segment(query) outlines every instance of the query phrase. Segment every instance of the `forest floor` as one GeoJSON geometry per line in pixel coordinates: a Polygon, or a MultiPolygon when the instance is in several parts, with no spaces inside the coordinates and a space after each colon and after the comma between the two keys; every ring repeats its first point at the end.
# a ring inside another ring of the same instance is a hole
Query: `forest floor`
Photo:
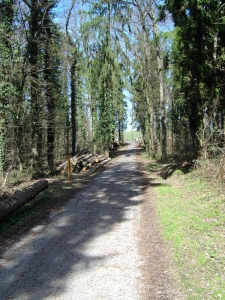
{"type": "Polygon", "coordinates": [[[141,149],[135,142],[119,150],[110,164],[95,174],[77,175],[69,181],[64,179],[49,179],[50,187],[40,195],[7,220],[1,223],[0,236],[0,258],[1,278],[0,299],[6,299],[110,299],[152,299],[186,299],[179,287],[179,277],[171,249],[163,240],[156,211],[154,188],[161,185],[157,178],[149,177],[149,172],[146,172],[146,164],[149,160],[143,157],[141,149]]]}

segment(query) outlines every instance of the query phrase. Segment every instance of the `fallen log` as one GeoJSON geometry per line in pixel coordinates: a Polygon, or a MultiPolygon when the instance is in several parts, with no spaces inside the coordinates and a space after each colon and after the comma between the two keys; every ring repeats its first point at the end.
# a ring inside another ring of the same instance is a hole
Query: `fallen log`
{"type": "Polygon", "coordinates": [[[21,191],[19,191],[15,192],[15,194],[4,200],[0,201],[0,220],[1,220],[8,216],[24,205],[26,203],[32,199],[37,195],[48,187],[48,181],[46,180],[41,180],[21,191]]]}

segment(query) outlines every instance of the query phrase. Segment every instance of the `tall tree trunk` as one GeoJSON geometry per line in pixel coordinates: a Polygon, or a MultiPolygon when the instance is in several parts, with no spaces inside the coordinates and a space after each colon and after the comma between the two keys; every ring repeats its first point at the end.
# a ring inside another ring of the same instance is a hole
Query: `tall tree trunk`
{"type": "Polygon", "coordinates": [[[96,136],[98,124],[97,117],[97,112],[96,99],[93,99],[92,97],[91,102],[91,108],[92,124],[92,132],[93,148],[93,153],[96,154],[97,147],[96,142],[96,136]]]}
{"type": "Polygon", "coordinates": [[[122,129],[121,125],[121,121],[119,119],[118,124],[118,133],[119,137],[118,141],[119,139],[119,144],[121,144],[122,140],[121,127],[122,129]]]}
{"type": "Polygon", "coordinates": [[[31,71],[31,112],[32,116],[31,117],[32,121],[31,126],[32,130],[31,137],[32,142],[33,152],[37,153],[35,161],[33,161],[33,167],[35,168],[40,166],[40,160],[42,149],[42,139],[41,116],[40,114],[41,106],[39,99],[40,90],[39,86],[38,69],[38,61],[39,43],[38,43],[40,31],[40,26],[39,21],[41,17],[40,13],[41,9],[40,5],[38,0],[31,0],[30,6],[30,20],[29,24],[30,30],[30,36],[28,40],[28,48],[31,71]]]}
{"type": "Polygon", "coordinates": [[[153,88],[154,82],[153,84],[152,67],[151,62],[150,60],[152,56],[151,51],[151,47],[149,35],[149,32],[146,26],[146,12],[144,7],[140,1],[135,0],[133,3],[137,8],[139,12],[141,20],[140,19],[143,32],[143,56],[141,61],[142,75],[146,93],[146,99],[148,106],[148,120],[149,124],[148,128],[149,136],[148,146],[149,152],[150,157],[154,158],[157,156],[155,144],[156,132],[154,116],[154,107],[153,92],[153,88]]]}
{"type": "Polygon", "coordinates": [[[7,123],[9,109],[9,105],[10,101],[9,100],[12,96],[12,90],[13,86],[11,80],[12,74],[9,74],[9,69],[10,61],[12,58],[12,48],[10,43],[12,34],[12,27],[14,16],[14,0],[2,0],[0,3],[0,15],[1,19],[0,38],[0,51],[1,55],[0,64],[0,80],[1,84],[0,95],[0,181],[2,181],[4,176],[5,154],[6,145],[7,123]]]}
{"type": "Polygon", "coordinates": [[[71,118],[72,136],[72,156],[74,156],[77,149],[77,107],[77,95],[76,76],[76,70],[77,60],[74,56],[70,71],[71,89],[71,118]]]}
{"type": "Polygon", "coordinates": [[[77,47],[70,33],[69,32],[69,23],[72,12],[75,4],[75,0],[72,0],[71,6],[70,6],[67,17],[66,22],[66,32],[68,40],[69,43],[72,49],[72,61],[70,69],[70,77],[71,97],[71,119],[72,139],[72,155],[74,155],[77,150],[77,132],[78,128],[77,123],[77,80],[76,76],[77,70],[77,58],[78,52],[76,48],[77,47]]]}
{"type": "Polygon", "coordinates": [[[47,104],[47,115],[48,113],[47,120],[47,156],[48,166],[52,173],[55,168],[54,163],[54,155],[55,133],[55,110],[56,108],[54,92],[55,92],[55,84],[53,74],[56,66],[54,66],[55,62],[52,58],[52,50],[51,48],[53,45],[52,25],[50,13],[51,7],[47,0],[46,1],[46,8],[44,20],[44,27],[46,32],[45,49],[45,66],[44,70],[45,88],[45,92],[47,104]]]}
{"type": "Polygon", "coordinates": [[[158,71],[159,91],[160,98],[161,118],[161,127],[162,133],[161,138],[162,152],[161,159],[166,161],[167,157],[167,131],[165,119],[165,102],[164,91],[163,70],[163,62],[161,56],[161,50],[160,46],[158,30],[155,17],[153,11],[152,10],[150,14],[149,15],[152,21],[153,27],[153,33],[156,47],[157,59],[158,71]]]}

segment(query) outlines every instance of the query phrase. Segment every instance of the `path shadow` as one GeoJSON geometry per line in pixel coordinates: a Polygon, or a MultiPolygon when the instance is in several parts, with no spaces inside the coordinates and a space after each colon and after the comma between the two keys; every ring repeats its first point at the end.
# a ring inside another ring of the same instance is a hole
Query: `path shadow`
{"type": "Polygon", "coordinates": [[[104,257],[90,253],[91,246],[97,238],[112,231],[114,227],[123,222],[127,222],[127,212],[141,204],[143,200],[141,194],[151,185],[159,185],[151,179],[142,180],[142,173],[136,169],[135,158],[138,149],[129,149],[121,153],[123,157],[94,178],[88,188],[69,201],[62,209],[58,216],[50,215],[47,220],[48,226],[41,223],[32,230],[33,234],[32,239],[28,236],[21,240],[18,253],[15,257],[16,250],[12,251],[9,249],[4,255],[0,266],[1,270],[0,283],[0,300],[12,299],[40,300],[50,296],[53,299],[66,291],[65,280],[73,274],[74,278],[74,285],[79,284],[79,272],[85,272],[96,267],[97,262],[107,260],[107,256],[104,257]]]}

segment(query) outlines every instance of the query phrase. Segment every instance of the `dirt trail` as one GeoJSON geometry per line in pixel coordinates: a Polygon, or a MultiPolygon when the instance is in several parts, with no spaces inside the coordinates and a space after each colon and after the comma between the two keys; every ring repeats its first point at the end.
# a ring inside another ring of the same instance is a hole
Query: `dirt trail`
{"type": "Polygon", "coordinates": [[[179,292],[174,281],[174,274],[168,261],[167,252],[160,235],[155,215],[151,184],[150,179],[144,178],[141,170],[137,167],[135,143],[131,143],[125,154],[94,178],[89,187],[69,201],[58,214],[53,214],[42,224],[35,227],[17,243],[5,252],[0,261],[0,299],[32,300],[51,299],[85,300],[114,299],[122,300],[155,299],[185,299],[179,292]]]}

